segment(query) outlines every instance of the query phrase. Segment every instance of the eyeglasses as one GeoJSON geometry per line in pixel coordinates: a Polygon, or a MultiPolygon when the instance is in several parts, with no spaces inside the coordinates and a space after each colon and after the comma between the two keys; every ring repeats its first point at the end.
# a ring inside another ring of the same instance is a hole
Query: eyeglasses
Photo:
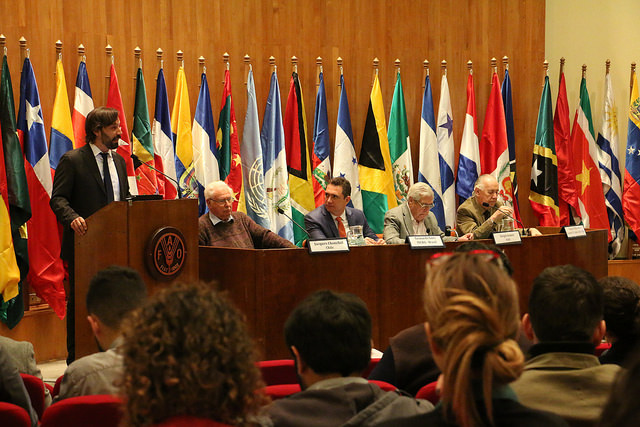
{"type": "Polygon", "coordinates": [[[464,254],[475,255],[481,257],[484,261],[489,262],[500,259],[500,254],[491,250],[485,249],[476,249],[466,252],[442,252],[432,255],[428,261],[429,265],[438,265],[443,263],[455,255],[464,254]]]}
{"type": "Polygon", "coordinates": [[[209,199],[209,200],[218,204],[223,205],[228,203],[232,203],[236,200],[235,199],[234,197],[228,197],[230,198],[220,199],[209,199]]]}
{"type": "Polygon", "coordinates": [[[412,199],[414,203],[416,203],[420,208],[425,209],[430,209],[434,207],[435,205],[435,203],[421,203],[420,201],[413,199],[412,199]]]}

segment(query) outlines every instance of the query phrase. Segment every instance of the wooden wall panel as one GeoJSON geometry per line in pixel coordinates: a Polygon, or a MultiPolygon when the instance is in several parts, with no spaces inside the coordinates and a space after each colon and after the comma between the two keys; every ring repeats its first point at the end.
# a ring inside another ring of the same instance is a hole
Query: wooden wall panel
{"type": "Polygon", "coordinates": [[[23,35],[27,40],[40,90],[45,123],[49,128],[55,88],[55,43],[59,38],[64,44],[63,57],[69,97],[71,103],[78,61],[76,49],[81,42],[86,47],[87,65],[96,106],[105,104],[109,61],[104,50],[107,43],[112,45],[121,89],[130,127],[133,113],[135,67],[133,49],[141,46],[149,106],[153,115],[157,69],[155,50],[160,47],[165,51],[165,72],[171,105],[175,90],[176,50],[183,50],[192,112],[196,105],[200,73],[197,57],[205,56],[216,124],[220,102],[223,74],[222,53],[230,53],[231,76],[238,127],[241,134],[246,107],[244,54],[251,55],[255,75],[259,113],[261,118],[269,89],[269,55],[276,57],[282,101],[286,103],[291,69],[290,59],[293,54],[298,57],[310,137],[316,86],[315,57],[323,57],[331,139],[334,135],[339,93],[336,57],[343,57],[356,149],[360,147],[371,83],[373,57],[380,58],[380,77],[386,113],[388,117],[395,80],[394,59],[400,59],[414,163],[417,168],[423,78],[422,60],[429,59],[436,106],[439,99],[441,72],[439,62],[446,58],[453,110],[456,154],[460,145],[466,102],[467,60],[473,60],[479,128],[481,132],[490,85],[490,58],[508,55],[513,86],[515,123],[521,208],[525,222],[533,222],[534,218],[527,200],[531,155],[542,83],[542,62],[544,58],[544,2],[539,0],[499,1],[464,0],[446,1],[331,0],[304,2],[289,0],[251,0],[225,1],[189,0],[86,0],[25,0],[0,2],[1,32],[6,35],[10,66],[16,99],[19,93],[20,56],[18,40],[23,35]]]}

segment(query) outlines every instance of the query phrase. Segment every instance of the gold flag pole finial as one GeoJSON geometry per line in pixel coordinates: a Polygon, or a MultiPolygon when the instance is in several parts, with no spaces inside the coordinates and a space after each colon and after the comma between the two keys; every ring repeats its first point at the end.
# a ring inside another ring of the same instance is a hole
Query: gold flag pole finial
{"type": "Polygon", "coordinates": [[[494,57],[492,57],[490,62],[491,64],[492,74],[495,73],[497,73],[497,59],[494,57]]]}
{"type": "Polygon", "coordinates": [[[109,57],[110,57],[111,63],[114,64],[114,60],[113,49],[111,45],[109,44],[107,44],[105,48],[106,55],[109,57]]]}
{"type": "Polygon", "coordinates": [[[205,62],[206,60],[204,56],[200,56],[198,59],[198,63],[200,72],[200,74],[206,74],[206,67],[205,62]]]}
{"type": "Polygon", "coordinates": [[[58,60],[62,60],[62,54],[63,44],[60,39],[55,42],[56,52],[56,57],[58,60]]]}
{"type": "Polygon", "coordinates": [[[470,59],[469,61],[468,59],[467,66],[469,73],[469,75],[473,75],[473,63],[470,59]]]}
{"type": "Polygon", "coordinates": [[[610,59],[607,59],[605,63],[606,67],[606,75],[610,74],[610,69],[611,63],[610,59]]]}
{"type": "Polygon", "coordinates": [[[294,73],[298,73],[298,58],[295,56],[293,56],[291,57],[292,69],[294,73]]]}
{"type": "Polygon", "coordinates": [[[27,41],[25,37],[21,37],[19,40],[19,44],[21,53],[21,57],[24,62],[24,59],[29,57],[29,49],[27,49],[27,41]]]}
{"type": "Polygon", "coordinates": [[[323,63],[322,57],[318,56],[316,59],[317,75],[316,87],[319,87],[320,83],[320,74],[323,73],[323,66],[322,61],[323,63]]]}
{"type": "Polygon", "coordinates": [[[277,69],[276,60],[274,56],[270,56],[269,59],[269,64],[272,69],[272,73],[273,72],[277,73],[277,69]]]}
{"type": "Polygon", "coordinates": [[[509,60],[508,56],[505,55],[502,59],[504,68],[505,70],[509,70],[509,60]]]}
{"type": "Polygon", "coordinates": [[[441,63],[441,68],[444,76],[447,76],[447,62],[446,60],[442,60],[441,63]]]}
{"type": "Polygon", "coordinates": [[[3,55],[7,55],[6,41],[6,37],[4,34],[0,34],[0,48],[2,49],[3,53],[3,55]]]}
{"type": "Polygon", "coordinates": [[[247,84],[249,71],[252,71],[251,59],[249,55],[247,54],[245,54],[244,58],[243,56],[243,61],[245,65],[245,80],[244,78],[245,85],[247,84]]]}
{"type": "Polygon", "coordinates": [[[549,63],[546,59],[543,63],[543,68],[545,73],[545,77],[548,76],[549,64],[549,63]]]}
{"type": "MultiPolygon", "coordinates": [[[[343,76],[343,60],[341,57],[337,57],[337,64],[340,74],[340,76],[343,76]]],[[[341,87],[341,83],[339,80],[338,85],[340,87],[341,87]]]]}
{"type": "Polygon", "coordinates": [[[396,69],[396,74],[400,74],[400,66],[401,62],[399,58],[396,58],[395,62],[394,60],[394,65],[396,69]]]}
{"type": "Polygon", "coordinates": [[[159,63],[159,64],[160,69],[163,69],[164,64],[163,55],[164,51],[160,48],[159,47],[156,51],[156,58],[159,63]]]}
{"type": "Polygon", "coordinates": [[[230,65],[229,60],[230,56],[228,52],[225,52],[223,55],[223,62],[225,65],[225,70],[227,70],[227,72],[230,68],[230,65]]]}
{"type": "Polygon", "coordinates": [[[423,91],[425,89],[426,77],[429,76],[429,62],[426,58],[422,63],[423,67],[422,83],[422,87],[423,91]]]}
{"type": "Polygon", "coordinates": [[[582,67],[582,77],[583,79],[586,78],[587,65],[585,64],[583,64],[582,67]]]}
{"type": "Polygon", "coordinates": [[[135,61],[138,65],[138,68],[142,68],[142,61],[141,57],[142,51],[140,47],[138,46],[137,45],[134,49],[134,55],[135,61]]]}
{"type": "Polygon", "coordinates": [[[77,52],[80,58],[81,62],[86,62],[85,48],[83,44],[81,44],[83,43],[79,44],[77,48],[77,52]]]}
{"type": "Polygon", "coordinates": [[[376,77],[379,73],[379,66],[380,62],[378,58],[376,56],[373,60],[372,64],[373,66],[373,72],[372,83],[371,82],[372,88],[376,77]]]}
{"type": "Polygon", "coordinates": [[[184,67],[184,54],[182,50],[178,50],[176,53],[176,56],[179,67],[185,68],[184,67]]]}
{"type": "Polygon", "coordinates": [[[634,77],[636,70],[636,62],[632,62],[631,64],[630,79],[630,95],[633,89],[633,83],[634,77]]]}

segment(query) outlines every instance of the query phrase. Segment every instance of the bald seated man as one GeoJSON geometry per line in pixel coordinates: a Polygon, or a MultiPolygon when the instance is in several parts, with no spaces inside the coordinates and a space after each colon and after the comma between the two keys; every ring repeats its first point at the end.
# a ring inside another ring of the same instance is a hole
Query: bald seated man
{"type": "Polygon", "coordinates": [[[253,248],[257,249],[280,248],[297,248],[292,243],[258,224],[242,212],[232,212],[232,205],[235,200],[233,190],[223,181],[215,181],[207,185],[204,191],[207,206],[210,211],[199,217],[199,246],[215,246],[237,248],[253,248]]]}
{"type": "MultiPolygon", "coordinates": [[[[456,222],[459,233],[473,233],[474,239],[486,239],[490,238],[491,234],[496,231],[503,231],[502,220],[506,217],[513,217],[514,213],[513,208],[502,204],[498,199],[499,191],[499,184],[494,176],[487,174],[483,174],[477,180],[474,186],[474,191],[473,196],[468,199],[458,207],[456,222]]],[[[542,234],[535,228],[527,229],[531,236],[538,236],[542,234]]]]}
{"type": "Polygon", "coordinates": [[[401,244],[405,243],[407,237],[411,235],[432,235],[439,236],[445,241],[467,241],[473,239],[473,233],[468,233],[460,237],[446,236],[444,232],[439,228],[436,217],[431,210],[434,206],[434,194],[432,189],[427,183],[419,182],[412,185],[407,192],[407,201],[399,206],[393,208],[386,212],[384,219],[384,238],[387,244],[401,244]]]}

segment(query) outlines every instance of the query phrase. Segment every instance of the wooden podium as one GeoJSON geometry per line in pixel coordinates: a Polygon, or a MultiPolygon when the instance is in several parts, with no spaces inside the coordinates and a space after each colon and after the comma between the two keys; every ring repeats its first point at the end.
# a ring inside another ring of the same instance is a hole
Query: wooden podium
{"type": "Polygon", "coordinates": [[[75,333],[76,359],[98,350],[91,330],[87,320],[86,295],[90,279],[100,270],[111,265],[129,266],[139,272],[148,288],[150,294],[174,281],[198,281],[198,205],[196,199],[180,199],[178,200],[154,200],[113,202],[86,219],[88,230],[84,236],[76,236],[74,245],[75,253],[75,333]],[[184,237],[184,262],[180,271],[172,278],[162,278],[152,275],[145,258],[149,242],[157,231],[164,227],[175,227],[184,237]]]}
{"type": "MultiPolygon", "coordinates": [[[[425,263],[433,253],[452,250],[461,243],[446,243],[447,249],[411,250],[408,245],[367,246],[355,247],[348,253],[310,255],[303,249],[275,249],[265,250],[200,247],[200,279],[207,281],[216,281],[219,288],[227,291],[230,297],[243,312],[263,358],[270,359],[291,357],[284,343],[283,328],[285,321],[295,306],[310,293],[322,289],[354,293],[364,300],[368,307],[373,321],[372,335],[376,348],[383,350],[388,346],[388,339],[403,329],[423,321],[422,290],[425,278],[425,263]]],[[[521,312],[526,311],[532,280],[545,268],[552,265],[573,264],[589,271],[599,278],[607,275],[607,230],[589,230],[585,238],[570,240],[556,228],[541,228],[542,233],[551,233],[538,237],[523,237],[521,245],[502,246],[514,266],[514,279],[518,286],[521,312]]]]}

